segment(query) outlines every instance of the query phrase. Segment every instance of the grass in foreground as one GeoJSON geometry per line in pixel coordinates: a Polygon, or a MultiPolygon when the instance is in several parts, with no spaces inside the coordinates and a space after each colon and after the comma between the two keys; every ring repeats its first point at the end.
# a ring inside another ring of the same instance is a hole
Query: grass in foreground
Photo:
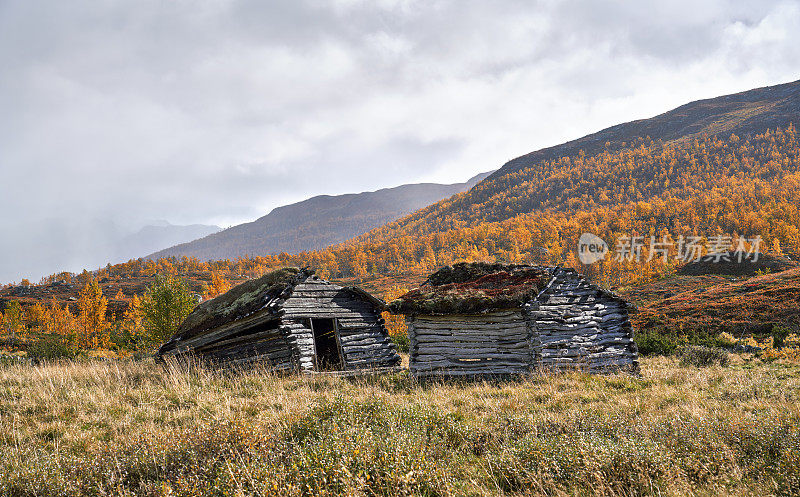
{"type": "Polygon", "coordinates": [[[797,367],[734,360],[732,365],[701,368],[682,366],[670,358],[644,359],[641,378],[576,374],[532,378],[523,382],[419,385],[402,375],[352,381],[327,377],[280,377],[257,371],[233,375],[206,371],[165,370],[149,362],[117,361],[71,362],[38,366],[8,365],[0,367],[0,489],[7,495],[113,494],[118,495],[487,495],[504,493],[530,495],[592,494],[609,495],[646,495],[799,494],[800,486],[800,372],[797,367]]]}

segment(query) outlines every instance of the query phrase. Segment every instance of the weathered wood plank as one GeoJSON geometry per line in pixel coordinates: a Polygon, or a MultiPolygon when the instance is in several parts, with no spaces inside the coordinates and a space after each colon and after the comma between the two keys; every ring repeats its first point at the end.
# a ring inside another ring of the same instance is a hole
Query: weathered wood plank
{"type": "Polygon", "coordinates": [[[219,348],[237,345],[237,344],[244,343],[268,340],[286,339],[285,334],[277,328],[273,328],[265,331],[252,333],[228,339],[213,342],[203,346],[193,348],[198,354],[209,348],[219,348]]]}
{"type": "Polygon", "coordinates": [[[488,357],[494,355],[519,355],[526,356],[530,355],[530,346],[527,344],[521,344],[516,347],[454,347],[447,346],[443,347],[426,347],[422,350],[418,351],[418,357],[427,354],[434,354],[443,355],[449,357],[488,357]]]}
{"type": "Polygon", "coordinates": [[[164,353],[164,356],[168,356],[183,353],[191,349],[197,348],[223,338],[226,336],[253,329],[269,326],[277,326],[277,322],[268,315],[264,314],[253,318],[236,322],[236,325],[218,327],[212,332],[207,333],[197,337],[192,337],[175,343],[174,348],[164,353]]]}
{"type": "Polygon", "coordinates": [[[512,323],[506,323],[501,325],[488,323],[483,324],[479,323],[461,323],[457,322],[443,323],[419,322],[414,324],[417,332],[444,330],[455,330],[479,332],[500,332],[526,330],[528,327],[524,320],[520,320],[512,323]]]}
{"type": "Polygon", "coordinates": [[[416,335],[421,342],[448,340],[475,341],[481,342],[485,341],[489,342],[510,341],[515,341],[524,340],[532,334],[525,332],[518,332],[505,334],[499,333],[469,333],[461,330],[450,332],[446,331],[418,333],[416,335]]]}
{"type": "Polygon", "coordinates": [[[350,341],[346,342],[342,342],[342,348],[354,348],[371,345],[380,345],[389,344],[393,342],[387,337],[380,337],[371,338],[360,340],[350,341]]]}

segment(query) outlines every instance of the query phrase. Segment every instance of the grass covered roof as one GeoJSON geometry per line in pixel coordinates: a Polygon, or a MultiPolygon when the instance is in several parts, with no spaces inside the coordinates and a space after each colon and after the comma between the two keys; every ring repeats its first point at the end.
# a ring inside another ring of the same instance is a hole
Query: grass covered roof
{"type": "Polygon", "coordinates": [[[183,339],[216,327],[224,323],[240,319],[260,310],[272,300],[304,278],[313,274],[312,270],[306,270],[290,267],[276,270],[266,274],[259,278],[247,281],[236,286],[227,292],[215,298],[199,304],[178,328],[175,337],[183,339]]]}
{"type": "Polygon", "coordinates": [[[526,302],[535,297],[551,278],[551,274],[543,267],[520,265],[512,265],[481,263],[459,263],[452,266],[447,266],[432,274],[420,287],[405,294],[389,304],[390,312],[415,315],[475,314],[498,310],[519,308],[526,302]]]}

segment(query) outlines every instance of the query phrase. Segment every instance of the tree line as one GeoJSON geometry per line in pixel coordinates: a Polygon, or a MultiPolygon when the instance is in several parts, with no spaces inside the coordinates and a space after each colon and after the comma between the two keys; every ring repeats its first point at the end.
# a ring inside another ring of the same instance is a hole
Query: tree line
{"type": "MultiPolygon", "coordinates": [[[[800,145],[794,125],[749,137],[705,137],[669,144],[643,138],[631,143],[628,149],[544,161],[526,169],[482,182],[472,190],[447,199],[345,243],[319,250],[290,254],[264,255],[206,262],[187,257],[152,260],[137,259],[79,275],[60,273],[42,279],[41,285],[62,281],[78,284],[82,290],[76,312],[41,304],[25,310],[5,309],[5,329],[20,333],[20,314],[27,328],[72,330],[77,342],[85,346],[108,344],[116,328],[100,318],[102,297],[88,280],[165,277],[184,279],[198,295],[208,298],[223,293],[233,284],[283,266],[314,267],[322,277],[357,283],[378,282],[381,296],[391,296],[401,275],[411,275],[418,279],[439,267],[459,261],[494,261],[572,266],[610,289],[638,283],[670,274],[680,262],[674,246],[663,257],[640,261],[610,258],[590,266],[580,264],[576,251],[581,233],[594,233],[612,246],[620,237],[641,237],[644,241],[697,237],[707,252],[709,238],[763,238],[762,250],[800,254],[800,145]]],[[[149,297],[124,295],[129,304],[120,329],[144,342],[148,340],[146,319],[137,322],[136,309],[149,297]]]]}

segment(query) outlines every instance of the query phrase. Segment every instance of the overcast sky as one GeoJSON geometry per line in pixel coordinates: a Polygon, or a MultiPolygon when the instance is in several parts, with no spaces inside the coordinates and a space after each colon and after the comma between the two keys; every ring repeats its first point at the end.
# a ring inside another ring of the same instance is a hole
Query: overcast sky
{"type": "Polygon", "coordinates": [[[255,219],[274,207],[314,195],[363,191],[419,181],[459,182],[524,153],[575,138],[619,122],[655,115],[691,100],[800,79],[800,1],[481,1],[226,1],[0,0],[0,210],[26,223],[47,217],[108,218],[124,225],[150,219],[228,225],[255,219]]]}

